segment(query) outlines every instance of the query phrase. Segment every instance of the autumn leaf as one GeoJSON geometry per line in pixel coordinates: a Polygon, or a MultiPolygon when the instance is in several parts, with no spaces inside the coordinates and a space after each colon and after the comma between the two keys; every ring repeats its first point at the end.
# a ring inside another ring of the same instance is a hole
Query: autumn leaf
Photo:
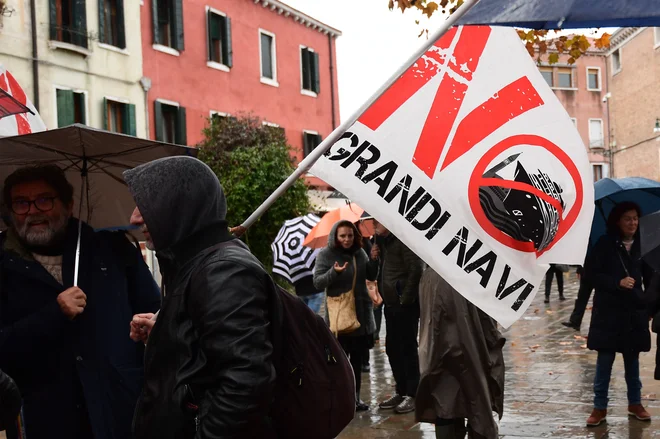
{"type": "Polygon", "coordinates": [[[434,2],[429,2],[426,6],[423,11],[423,13],[427,15],[429,19],[438,8],[438,4],[434,2]]]}
{"type": "Polygon", "coordinates": [[[533,350],[540,348],[541,346],[537,344],[538,345],[530,346],[529,348],[533,350]]]}
{"type": "Polygon", "coordinates": [[[551,371],[552,372],[548,372],[548,375],[553,375],[553,372],[551,371]]]}
{"type": "Polygon", "coordinates": [[[550,64],[554,64],[558,63],[559,59],[559,54],[557,53],[550,53],[548,57],[548,63],[550,64]]]}
{"type": "Polygon", "coordinates": [[[573,343],[569,341],[563,341],[565,342],[561,342],[558,344],[563,345],[572,345],[573,343]]]}
{"type": "Polygon", "coordinates": [[[550,315],[553,314],[553,311],[549,310],[546,310],[546,314],[550,315]]]}
{"type": "Polygon", "coordinates": [[[422,36],[424,34],[424,30],[423,28],[418,36],[418,38],[422,36]]]}
{"type": "Polygon", "coordinates": [[[388,6],[389,10],[393,10],[394,6],[394,0],[389,0],[389,2],[388,6]]]}
{"type": "Polygon", "coordinates": [[[536,314],[538,314],[540,310],[539,309],[535,309],[534,312],[536,314]]]}
{"type": "Polygon", "coordinates": [[[579,347],[582,349],[587,349],[587,344],[584,344],[579,347]]]}
{"type": "Polygon", "coordinates": [[[606,33],[599,38],[594,41],[594,44],[596,48],[600,49],[604,49],[609,47],[610,45],[610,34],[606,33]]]}

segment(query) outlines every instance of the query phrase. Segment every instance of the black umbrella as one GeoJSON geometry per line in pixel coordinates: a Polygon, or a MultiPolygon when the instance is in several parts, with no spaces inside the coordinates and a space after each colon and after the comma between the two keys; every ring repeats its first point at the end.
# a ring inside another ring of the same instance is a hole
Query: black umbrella
{"type": "Polygon", "coordinates": [[[655,270],[660,270],[660,211],[641,217],[640,219],[639,228],[640,228],[641,252],[643,259],[655,270]]]}

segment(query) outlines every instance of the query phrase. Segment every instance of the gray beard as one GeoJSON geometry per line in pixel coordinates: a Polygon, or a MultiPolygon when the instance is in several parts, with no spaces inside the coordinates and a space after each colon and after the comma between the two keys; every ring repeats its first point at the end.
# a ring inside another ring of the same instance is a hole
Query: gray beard
{"type": "Polygon", "coordinates": [[[24,246],[35,253],[44,254],[39,252],[60,246],[64,239],[66,232],[66,228],[69,218],[65,215],[61,215],[58,220],[54,220],[44,215],[36,215],[27,216],[21,227],[16,229],[18,235],[24,246]],[[45,230],[39,231],[30,231],[29,228],[30,223],[38,222],[44,220],[48,222],[48,226],[45,230]]]}

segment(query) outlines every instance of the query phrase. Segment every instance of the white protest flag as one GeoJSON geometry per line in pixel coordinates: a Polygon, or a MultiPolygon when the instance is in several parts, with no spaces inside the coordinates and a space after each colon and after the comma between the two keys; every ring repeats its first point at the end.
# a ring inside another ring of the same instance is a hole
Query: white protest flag
{"type": "Polygon", "coordinates": [[[514,29],[483,26],[452,28],[370,106],[312,168],[312,173],[338,189],[380,221],[453,286],[462,295],[507,328],[528,308],[550,263],[583,264],[593,213],[593,188],[589,162],[584,145],[571,120],[527,53],[514,29]]]}
{"type": "Polygon", "coordinates": [[[46,130],[46,126],[33,105],[30,101],[21,87],[11,73],[0,64],[0,137],[6,137],[32,133],[46,130]]]}

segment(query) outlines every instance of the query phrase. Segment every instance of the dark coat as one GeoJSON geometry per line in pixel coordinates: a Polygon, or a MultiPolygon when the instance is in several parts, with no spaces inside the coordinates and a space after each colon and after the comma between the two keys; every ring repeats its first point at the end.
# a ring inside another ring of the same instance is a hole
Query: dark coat
{"type": "Polygon", "coordinates": [[[386,306],[395,307],[402,305],[412,305],[418,303],[419,284],[423,269],[423,263],[419,257],[394,235],[392,234],[378,240],[382,270],[381,281],[379,285],[379,290],[386,306]]]}
{"type": "Polygon", "coordinates": [[[629,254],[618,238],[607,234],[599,240],[590,254],[587,276],[595,288],[591,321],[587,345],[589,349],[598,351],[631,352],[645,352],[650,350],[650,339],[648,311],[643,285],[650,280],[651,273],[647,265],[640,259],[640,244],[637,236],[629,254]],[[631,289],[622,289],[619,284],[627,275],[635,279],[635,287],[631,289]]]}
{"type": "Polygon", "coordinates": [[[159,290],[139,251],[121,233],[97,232],[83,224],[79,279],[79,287],[87,296],[87,305],[83,313],[70,322],[64,315],[56,301],[58,294],[73,285],[74,261],[78,224],[74,219],[68,224],[62,269],[64,285],[59,284],[18,242],[10,230],[0,253],[2,260],[1,298],[0,367],[16,381],[23,396],[26,436],[31,439],[52,438],[54,434],[69,439],[80,438],[87,422],[87,411],[95,439],[130,439],[132,414],[143,382],[143,345],[129,339],[129,325],[134,314],[157,311],[160,301],[159,290]]]}
{"type": "Polygon", "coordinates": [[[20,391],[13,380],[0,369],[0,431],[5,430],[7,427],[15,422],[19,413],[22,404],[20,391]]]}
{"type": "Polygon", "coordinates": [[[483,438],[498,438],[497,426],[491,412],[497,412],[501,419],[503,411],[504,381],[504,363],[502,350],[505,340],[497,328],[495,321],[466,300],[432,269],[425,269],[420,284],[420,340],[419,353],[421,377],[416,398],[416,417],[418,421],[434,423],[438,417],[444,419],[467,418],[472,429],[483,438]]]}
{"type": "Polygon", "coordinates": [[[334,247],[337,230],[337,223],[332,229],[328,239],[328,246],[320,251],[316,258],[314,274],[314,285],[320,290],[325,290],[328,297],[336,297],[350,290],[352,286],[355,270],[353,261],[355,257],[357,271],[354,294],[356,306],[356,314],[361,327],[345,336],[357,336],[373,334],[376,328],[373,312],[373,303],[367,291],[366,280],[376,280],[378,273],[378,263],[369,259],[364,250],[357,245],[349,250],[334,247]],[[339,274],[333,269],[335,262],[338,262],[340,266],[348,263],[347,269],[339,274]]]}

